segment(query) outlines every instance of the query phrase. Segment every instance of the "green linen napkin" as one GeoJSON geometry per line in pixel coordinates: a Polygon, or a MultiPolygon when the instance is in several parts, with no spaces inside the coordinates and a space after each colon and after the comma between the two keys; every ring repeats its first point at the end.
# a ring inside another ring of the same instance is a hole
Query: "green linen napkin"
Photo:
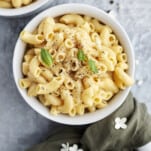
{"type": "Polygon", "coordinates": [[[149,142],[151,141],[151,117],[148,113],[146,108],[144,104],[140,103],[137,102],[133,97],[131,93],[130,93],[121,107],[108,117],[93,124],[88,126],[85,130],[81,130],[76,128],[71,127],[67,127],[59,130],[54,133],[49,139],[42,143],[33,147],[26,151],[60,151],[61,145],[62,144],[68,142],[69,142],[70,145],[75,144],[79,144],[79,147],[84,149],[84,151],[134,151],[134,149],[144,145],[149,142]],[[124,124],[128,127],[123,127],[119,129],[115,129],[115,125],[117,124],[114,120],[118,117],[123,118],[127,118],[127,119],[126,123],[124,120],[124,124]]]}

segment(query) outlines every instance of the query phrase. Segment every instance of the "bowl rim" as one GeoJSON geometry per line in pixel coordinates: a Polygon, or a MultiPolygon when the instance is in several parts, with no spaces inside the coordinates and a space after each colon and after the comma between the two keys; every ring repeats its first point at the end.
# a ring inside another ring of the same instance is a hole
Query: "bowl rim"
{"type": "Polygon", "coordinates": [[[14,9],[8,8],[10,9],[6,8],[0,8],[0,16],[7,17],[19,16],[23,15],[28,14],[36,10],[46,4],[49,0],[38,0],[26,6],[18,8],[12,8],[14,9]]]}
{"type": "MultiPolygon", "coordinates": [[[[18,90],[22,96],[29,106],[43,116],[48,119],[54,121],[58,123],[69,125],[83,125],[93,123],[97,121],[101,120],[113,113],[115,111],[122,105],[126,98],[131,88],[131,87],[126,88],[125,90],[120,92],[118,100],[114,101],[114,103],[111,101],[108,106],[104,108],[91,113],[88,113],[81,116],[77,116],[73,117],[68,116],[59,114],[60,115],[56,116],[49,114],[49,115],[45,113],[41,109],[41,107],[35,107],[35,106],[34,102],[30,102],[31,100],[27,95],[26,91],[21,89],[19,86],[18,82],[19,78],[17,78],[17,72],[16,74],[17,68],[17,63],[16,58],[17,54],[17,50],[20,44],[24,45],[24,49],[25,48],[25,44],[18,38],[14,51],[13,60],[13,74],[16,85],[18,90]]],[[[29,29],[27,30],[32,31],[44,17],[49,16],[59,16],[54,12],[61,12],[65,11],[65,12],[60,14],[65,14],[70,13],[77,12],[77,14],[85,14],[89,12],[93,14],[87,16],[91,16],[95,14],[95,18],[99,19],[98,18],[97,16],[98,14],[101,19],[98,20],[105,22],[104,21],[108,22],[107,21],[113,24],[115,28],[119,28],[118,32],[121,32],[118,34],[120,34],[128,45],[125,47],[128,47],[130,55],[131,62],[128,63],[132,66],[129,70],[129,72],[130,76],[134,77],[135,67],[135,58],[133,49],[131,43],[127,34],[121,25],[114,19],[102,10],[93,6],[86,4],[71,3],[69,4],[63,4],[52,7],[47,9],[36,16],[30,21],[28,23],[25,27],[24,29],[29,29]]],[[[33,100],[38,102],[38,100],[33,98],[33,100]]],[[[111,27],[113,30],[113,26],[112,26],[111,27]]],[[[117,32],[114,33],[117,35],[117,32]]],[[[21,71],[21,66],[20,69],[21,71]]]]}

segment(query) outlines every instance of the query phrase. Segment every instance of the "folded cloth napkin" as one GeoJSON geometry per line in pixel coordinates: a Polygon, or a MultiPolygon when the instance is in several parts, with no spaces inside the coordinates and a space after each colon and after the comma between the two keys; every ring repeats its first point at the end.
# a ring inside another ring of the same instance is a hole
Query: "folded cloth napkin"
{"type": "Polygon", "coordinates": [[[72,144],[78,144],[79,146],[78,147],[83,149],[85,151],[134,151],[136,147],[137,148],[146,144],[151,141],[151,115],[149,115],[145,106],[143,103],[138,103],[133,97],[131,93],[130,93],[121,107],[109,116],[108,117],[93,124],[88,126],[85,130],[83,130],[71,127],[67,127],[59,130],[54,133],[49,139],[42,143],[33,147],[27,151],[81,151],[83,150],[78,150],[76,145],[72,144]],[[69,145],[73,145],[73,146],[69,147],[69,145]],[[62,146],[62,150],[61,149],[62,146]]]}

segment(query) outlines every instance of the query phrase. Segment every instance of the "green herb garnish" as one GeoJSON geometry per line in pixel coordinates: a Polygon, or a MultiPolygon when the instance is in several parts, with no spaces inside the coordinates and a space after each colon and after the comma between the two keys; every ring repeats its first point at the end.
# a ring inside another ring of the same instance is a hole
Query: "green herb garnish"
{"type": "Polygon", "coordinates": [[[79,50],[77,56],[80,61],[85,61],[86,59],[86,57],[83,50],[79,50]]]}
{"type": "Polygon", "coordinates": [[[88,62],[90,70],[94,73],[98,73],[98,69],[97,68],[94,61],[90,59],[89,58],[88,62]]]}
{"type": "Polygon", "coordinates": [[[48,65],[46,66],[51,66],[53,62],[53,60],[51,54],[46,50],[47,49],[41,48],[41,58],[44,64],[48,65]]]}

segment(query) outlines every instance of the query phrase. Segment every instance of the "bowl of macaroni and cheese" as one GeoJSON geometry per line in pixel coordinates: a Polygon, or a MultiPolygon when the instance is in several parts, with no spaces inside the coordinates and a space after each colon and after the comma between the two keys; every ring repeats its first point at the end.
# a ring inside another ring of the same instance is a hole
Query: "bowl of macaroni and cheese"
{"type": "Polygon", "coordinates": [[[21,16],[27,14],[34,12],[36,10],[37,10],[46,4],[49,0],[0,0],[0,16],[9,17],[21,16]]]}
{"type": "Polygon", "coordinates": [[[60,123],[72,125],[80,125],[92,123],[105,118],[118,108],[124,101],[130,90],[130,88],[134,82],[133,78],[134,72],[134,55],[132,47],[127,34],[118,22],[100,9],[88,5],[80,4],[63,4],[50,8],[33,18],[21,32],[15,47],[13,62],[13,68],[14,78],[18,89],[25,101],[36,111],[45,117],[49,119],[60,123]]]}

